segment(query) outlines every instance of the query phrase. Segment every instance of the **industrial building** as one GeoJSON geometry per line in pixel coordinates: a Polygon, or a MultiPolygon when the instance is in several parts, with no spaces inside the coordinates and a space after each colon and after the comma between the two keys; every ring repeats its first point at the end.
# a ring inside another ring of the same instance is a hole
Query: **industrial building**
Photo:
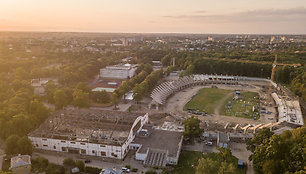
{"type": "Polygon", "coordinates": [[[182,145],[183,138],[182,134],[184,127],[170,122],[166,122],[161,126],[154,126],[148,123],[149,118],[148,114],[144,114],[114,111],[83,109],[73,109],[54,112],[40,127],[28,135],[35,148],[45,150],[61,152],[66,152],[84,155],[112,158],[121,160],[125,158],[129,150],[136,150],[136,160],[142,161],[145,166],[157,166],[164,167],[166,164],[177,165],[182,145]]]}
{"type": "Polygon", "coordinates": [[[117,79],[127,79],[133,77],[135,74],[137,67],[136,65],[128,64],[119,64],[117,65],[107,66],[104,68],[100,69],[100,77],[104,78],[117,79]]]}
{"type": "Polygon", "coordinates": [[[94,156],[105,157],[119,159],[124,159],[124,158],[129,150],[129,145],[134,139],[136,135],[148,121],[148,114],[133,114],[125,112],[109,111],[82,109],[74,109],[72,110],[64,110],[55,112],[37,129],[28,135],[29,138],[32,142],[35,148],[45,150],[61,152],[67,152],[85,155],[94,156]]]}

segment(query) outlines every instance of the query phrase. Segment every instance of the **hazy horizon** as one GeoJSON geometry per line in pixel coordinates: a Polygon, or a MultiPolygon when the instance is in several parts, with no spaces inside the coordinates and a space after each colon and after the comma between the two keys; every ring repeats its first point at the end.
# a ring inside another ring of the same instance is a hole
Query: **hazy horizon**
{"type": "Polygon", "coordinates": [[[95,0],[86,1],[80,0],[45,1],[33,0],[12,0],[8,1],[0,1],[0,31],[14,31],[45,32],[83,32],[106,33],[149,33],[202,34],[306,34],[306,1],[298,0],[271,0],[267,2],[262,0],[233,0],[229,2],[228,0],[220,0],[216,2],[212,0],[194,0],[190,1],[178,0],[171,0],[165,1],[159,0],[153,1],[131,0],[119,0],[115,1],[95,0]]]}

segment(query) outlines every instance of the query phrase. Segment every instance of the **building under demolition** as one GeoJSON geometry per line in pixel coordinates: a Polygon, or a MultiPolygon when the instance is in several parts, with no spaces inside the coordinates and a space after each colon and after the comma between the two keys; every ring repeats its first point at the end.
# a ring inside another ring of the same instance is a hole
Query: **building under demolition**
{"type": "Polygon", "coordinates": [[[64,110],[55,112],[37,129],[28,135],[29,138],[32,142],[35,148],[46,150],[62,152],[67,152],[85,155],[105,157],[119,159],[123,159],[129,150],[129,145],[134,139],[136,135],[148,121],[148,114],[133,114],[125,112],[109,111],[82,109],[76,109],[74,110],[64,110]]]}
{"type": "Polygon", "coordinates": [[[291,125],[299,126],[303,126],[304,125],[303,116],[301,110],[300,105],[298,100],[293,100],[287,97],[282,97],[275,93],[272,93],[271,95],[275,102],[277,106],[278,114],[278,122],[283,122],[287,123],[291,125]]]}
{"type": "Polygon", "coordinates": [[[146,166],[164,166],[168,164],[174,165],[177,164],[181,149],[183,139],[182,132],[184,129],[183,127],[170,122],[166,122],[161,126],[154,126],[148,123],[148,114],[144,114],[114,111],[82,109],[75,109],[71,110],[64,110],[55,112],[37,129],[28,135],[35,148],[45,150],[74,153],[84,155],[113,158],[123,160],[129,150],[136,150],[136,160],[141,160],[146,166]]]}

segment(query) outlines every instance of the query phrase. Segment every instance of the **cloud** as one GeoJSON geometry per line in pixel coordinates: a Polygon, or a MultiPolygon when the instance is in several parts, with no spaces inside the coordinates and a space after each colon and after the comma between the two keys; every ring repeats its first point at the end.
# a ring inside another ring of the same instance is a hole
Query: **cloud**
{"type": "Polygon", "coordinates": [[[285,9],[266,9],[252,10],[239,13],[242,15],[246,15],[263,16],[277,16],[294,15],[306,15],[306,8],[302,7],[297,7],[299,8],[285,9]]]}
{"type": "Polygon", "coordinates": [[[176,15],[172,15],[162,16],[165,18],[176,20],[182,20],[202,22],[210,22],[214,23],[227,22],[252,22],[273,21],[275,22],[280,21],[278,22],[287,21],[299,21],[303,22],[302,20],[306,19],[306,8],[302,7],[296,7],[298,8],[284,9],[263,9],[251,10],[239,12],[223,14],[204,14],[176,15]]]}
{"type": "Polygon", "coordinates": [[[194,13],[207,13],[207,11],[203,10],[197,10],[199,11],[194,11],[194,13]]]}

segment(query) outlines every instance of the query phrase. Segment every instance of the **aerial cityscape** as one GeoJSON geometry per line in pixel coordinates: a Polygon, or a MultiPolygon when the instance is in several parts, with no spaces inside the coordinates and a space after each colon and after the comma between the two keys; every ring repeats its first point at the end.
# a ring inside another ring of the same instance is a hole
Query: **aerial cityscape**
{"type": "Polygon", "coordinates": [[[306,31],[306,3],[299,0],[287,1],[223,1],[217,2],[208,0],[176,1],[129,1],[118,0],[118,2],[69,0],[57,1],[13,0],[0,2],[0,174],[26,174],[35,173],[58,174],[74,173],[87,174],[121,174],[125,173],[152,174],[297,174],[306,173],[306,31]]]}

